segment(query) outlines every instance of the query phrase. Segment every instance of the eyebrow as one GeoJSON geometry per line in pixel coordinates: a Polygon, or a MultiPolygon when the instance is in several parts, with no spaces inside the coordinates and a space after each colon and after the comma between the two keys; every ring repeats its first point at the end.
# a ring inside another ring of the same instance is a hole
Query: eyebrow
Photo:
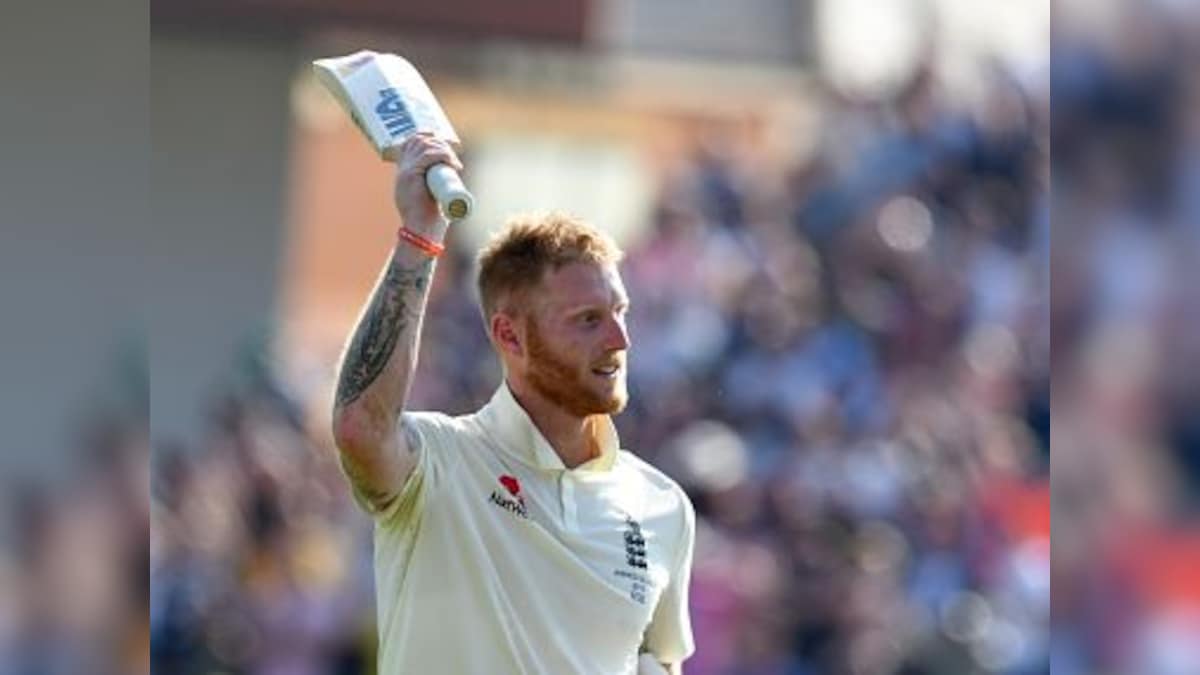
{"type": "MultiPolygon", "coordinates": [[[[611,306],[607,303],[599,302],[591,302],[587,303],[583,303],[573,306],[567,310],[567,315],[574,315],[604,307],[611,306]]],[[[630,306],[630,301],[628,297],[621,296],[611,305],[619,308],[628,309],[630,306]]]]}

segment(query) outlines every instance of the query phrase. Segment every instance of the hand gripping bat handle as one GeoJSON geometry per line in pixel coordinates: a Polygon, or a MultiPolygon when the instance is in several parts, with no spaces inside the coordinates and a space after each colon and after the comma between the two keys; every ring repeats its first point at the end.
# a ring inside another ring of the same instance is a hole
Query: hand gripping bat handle
{"type": "Polygon", "coordinates": [[[473,210],[473,197],[462,181],[457,171],[447,164],[439,163],[429,168],[425,175],[427,187],[437,202],[443,214],[451,220],[459,220],[467,217],[473,210]]]}

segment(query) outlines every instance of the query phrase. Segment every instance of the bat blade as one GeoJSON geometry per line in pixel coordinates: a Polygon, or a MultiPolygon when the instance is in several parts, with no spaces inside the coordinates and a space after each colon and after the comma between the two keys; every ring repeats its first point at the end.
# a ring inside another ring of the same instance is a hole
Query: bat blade
{"type": "MultiPolygon", "coordinates": [[[[389,161],[396,161],[399,146],[415,132],[428,132],[457,145],[460,139],[429,86],[416,68],[400,55],[363,50],[346,56],[320,59],[313,62],[314,73],[322,84],[348,113],[382,158],[389,161]]],[[[427,185],[447,217],[457,219],[467,217],[473,208],[473,198],[453,169],[445,165],[437,165],[426,174],[427,185]]]]}

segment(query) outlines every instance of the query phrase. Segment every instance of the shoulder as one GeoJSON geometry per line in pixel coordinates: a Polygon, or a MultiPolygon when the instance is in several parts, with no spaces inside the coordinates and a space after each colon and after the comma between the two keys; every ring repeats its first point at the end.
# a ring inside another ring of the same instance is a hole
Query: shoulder
{"type": "Polygon", "coordinates": [[[632,472],[655,503],[659,504],[678,515],[686,529],[694,529],[694,509],[689,497],[681,486],[668,475],[635,454],[622,449],[619,453],[619,463],[628,471],[632,472]]]}
{"type": "Polygon", "coordinates": [[[430,458],[430,462],[443,466],[456,466],[462,458],[489,454],[490,442],[484,428],[479,422],[477,414],[470,414],[454,416],[439,412],[406,412],[402,416],[401,431],[405,436],[410,447],[422,456],[430,458]]]}
{"type": "Polygon", "coordinates": [[[619,461],[626,471],[634,472],[637,477],[633,479],[641,483],[642,501],[644,505],[643,522],[647,524],[657,523],[656,528],[671,551],[671,568],[676,574],[680,568],[689,568],[695,539],[696,525],[696,515],[690,499],[681,486],[668,475],[632,453],[622,450],[619,461]]]}
{"type": "Polygon", "coordinates": [[[452,416],[440,412],[426,411],[405,411],[401,418],[403,426],[416,432],[423,442],[438,443],[444,443],[457,441],[466,442],[475,437],[479,436],[478,426],[475,421],[475,414],[452,416]]]}

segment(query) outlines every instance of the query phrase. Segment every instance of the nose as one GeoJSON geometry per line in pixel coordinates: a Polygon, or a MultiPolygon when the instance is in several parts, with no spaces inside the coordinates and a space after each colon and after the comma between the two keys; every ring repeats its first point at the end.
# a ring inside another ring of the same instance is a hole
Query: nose
{"type": "Polygon", "coordinates": [[[627,327],[623,317],[615,316],[610,316],[608,322],[608,329],[605,338],[605,348],[610,351],[620,351],[628,349],[630,344],[627,327]]]}

